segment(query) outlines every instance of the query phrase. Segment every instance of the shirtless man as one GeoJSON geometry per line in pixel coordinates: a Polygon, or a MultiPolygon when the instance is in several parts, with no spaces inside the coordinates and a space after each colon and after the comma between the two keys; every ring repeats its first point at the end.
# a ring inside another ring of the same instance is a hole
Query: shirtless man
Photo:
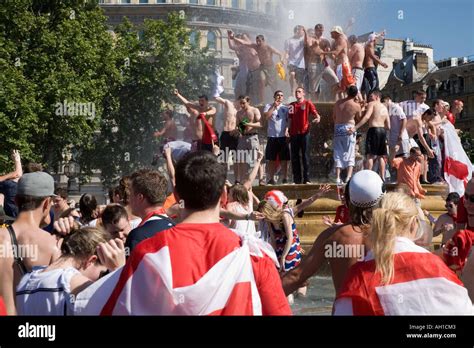
{"type": "Polygon", "coordinates": [[[173,112],[170,110],[166,110],[163,112],[163,116],[165,123],[163,129],[154,133],[155,138],[156,137],[163,137],[165,143],[177,140],[178,134],[177,135],[178,132],[176,124],[173,119],[173,112]]]}
{"type": "Polygon", "coordinates": [[[432,109],[428,109],[420,116],[415,116],[410,119],[408,119],[406,128],[408,133],[409,138],[414,140],[413,141],[417,144],[413,144],[419,147],[424,157],[424,162],[423,160],[421,171],[423,178],[422,184],[428,183],[427,176],[427,170],[428,166],[427,162],[427,158],[434,158],[434,152],[431,148],[426,139],[429,139],[428,135],[428,131],[434,133],[435,131],[434,127],[431,123],[435,115],[434,111],[432,109]],[[427,131],[425,132],[424,128],[427,128],[427,131]]]}
{"type": "Polygon", "coordinates": [[[18,264],[13,257],[11,237],[7,228],[0,229],[0,244],[4,253],[0,259],[0,297],[3,297],[9,315],[16,315],[15,300],[15,289],[24,273],[29,272],[36,266],[47,266],[59,257],[60,253],[55,237],[40,228],[50,224],[50,210],[54,193],[54,180],[48,173],[40,172],[23,174],[18,184],[17,195],[15,199],[19,209],[19,215],[11,227],[18,243],[19,257],[24,258],[18,264]]]}
{"type": "Polygon", "coordinates": [[[304,32],[305,50],[306,54],[305,57],[306,71],[307,69],[310,98],[316,103],[320,95],[326,94],[321,89],[321,80],[324,80],[333,91],[339,82],[336,75],[327,62],[322,53],[330,50],[330,42],[326,39],[322,37],[324,30],[324,26],[318,23],[315,27],[315,35],[313,38],[305,29],[304,32]]]}
{"type": "Polygon", "coordinates": [[[212,152],[213,148],[213,144],[203,144],[202,140],[204,132],[204,122],[198,119],[199,114],[203,114],[206,119],[212,128],[213,124],[214,118],[217,112],[216,108],[209,105],[208,97],[205,95],[200,96],[198,104],[193,103],[189,102],[186,98],[181,95],[176,88],[173,92],[187,108],[188,112],[190,112],[190,124],[189,124],[193,131],[192,144],[192,150],[206,150],[212,152]]]}
{"type": "Polygon", "coordinates": [[[256,38],[256,43],[249,43],[246,41],[235,37],[231,31],[230,32],[231,38],[235,40],[236,42],[253,49],[256,50],[259,59],[261,64],[260,69],[260,81],[258,97],[259,99],[255,104],[259,104],[263,103],[264,99],[265,86],[270,86],[273,92],[276,88],[276,74],[275,65],[273,59],[273,55],[278,55],[281,62],[283,59],[283,55],[282,53],[266,43],[263,35],[258,35],[256,38]]]}
{"type": "Polygon", "coordinates": [[[352,176],[355,161],[356,133],[351,130],[355,127],[355,119],[360,119],[361,115],[361,105],[355,100],[358,94],[357,88],[354,86],[350,86],[347,92],[348,96],[347,97],[336,102],[333,109],[334,130],[333,153],[334,160],[336,171],[336,184],[341,186],[342,182],[340,176],[342,170],[347,168],[347,173],[346,182],[348,182],[352,176]]]}
{"type": "Polygon", "coordinates": [[[339,82],[339,90],[340,96],[346,91],[349,86],[355,85],[355,81],[352,75],[350,64],[348,56],[348,40],[340,26],[334,26],[331,31],[331,36],[334,41],[332,45],[331,50],[322,54],[326,55],[330,55],[334,57],[336,68],[336,72],[339,82]]]}
{"type": "Polygon", "coordinates": [[[238,127],[241,134],[237,147],[238,153],[245,153],[245,156],[237,156],[236,163],[237,170],[236,177],[236,182],[243,182],[248,175],[247,174],[249,170],[249,159],[255,160],[257,152],[260,150],[260,146],[258,136],[258,129],[262,128],[261,121],[261,115],[259,109],[250,105],[250,98],[247,96],[243,96],[239,98],[240,109],[237,113],[237,117],[238,127]]]}
{"type": "Polygon", "coordinates": [[[346,224],[332,226],[321,233],[315,241],[309,253],[303,259],[300,265],[283,276],[282,283],[286,295],[295,291],[305,283],[307,279],[316,274],[323,265],[329,262],[331,269],[333,282],[337,295],[351,266],[362,259],[370,248],[369,232],[370,228],[370,218],[373,207],[383,196],[381,177],[370,171],[364,170],[355,174],[350,182],[346,187],[344,195],[348,203],[350,212],[351,222],[346,224]],[[348,246],[353,252],[340,254],[336,251],[342,247],[345,251],[348,246]]]}
{"type": "Polygon", "coordinates": [[[383,103],[387,109],[389,114],[390,120],[389,149],[389,159],[388,163],[392,163],[393,159],[397,156],[407,157],[409,154],[410,147],[408,134],[406,130],[407,119],[405,114],[401,106],[393,102],[389,96],[385,96],[381,98],[382,105],[383,103]]]}
{"type": "MultiPolygon", "coordinates": [[[[239,133],[236,126],[236,117],[237,111],[240,107],[239,100],[232,102],[230,100],[224,99],[220,97],[216,97],[215,101],[224,106],[224,127],[222,132],[220,136],[220,143],[219,141],[220,148],[226,155],[225,159],[228,164],[229,159],[227,155],[237,150],[238,143],[239,139],[239,133]]],[[[234,173],[236,172],[235,163],[234,164],[234,173]]]]}
{"type": "Polygon", "coordinates": [[[365,115],[355,127],[356,130],[363,126],[368,120],[369,127],[366,139],[366,169],[372,170],[375,158],[378,158],[379,164],[379,172],[382,180],[385,180],[385,161],[387,154],[387,134],[390,130],[390,118],[386,106],[380,102],[381,92],[377,90],[369,95],[368,99],[369,101],[365,115]]]}
{"type": "MultiPolygon", "coordinates": [[[[260,62],[256,50],[238,43],[232,38],[232,32],[228,30],[228,43],[230,49],[234,50],[239,60],[238,73],[236,77],[235,97],[237,100],[240,95],[257,95],[258,91],[258,80],[255,84],[255,73],[260,67],[260,62]]],[[[248,43],[252,43],[246,33],[242,34],[237,34],[236,37],[246,41],[248,43]]]]}
{"type": "Polygon", "coordinates": [[[352,68],[352,74],[355,80],[355,83],[359,93],[359,96],[361,96],[360,92],[361,92],[362,85],[364,78],[364,71],[363,64],[365,56],[365,50],[362,44],[357,42],[357,36],[351,35],[348,39],[350,46],[349,52],[348,56],[350,64],[352,68]]]}
{"type": "Polygon", "coordinates": [[[377,37],[385,35],[381,34],[371,33],[365,46],[364,71],[364,78],[366,81],[365,90],[365,94],[368,95],[374,91],[379,89],[379,81],[377,72],[376,65],[380,65],[385,68],[389,66],[380,60],[380,58],[375,55],[375,44],[377,37]]]}

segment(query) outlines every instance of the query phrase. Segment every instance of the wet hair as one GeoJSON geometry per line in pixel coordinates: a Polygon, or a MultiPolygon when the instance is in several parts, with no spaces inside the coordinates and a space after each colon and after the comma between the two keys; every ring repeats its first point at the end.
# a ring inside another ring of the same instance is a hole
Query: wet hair
{"type": "Polygon", "coordinates": [[[458,204],[460,200],[460,195],[456,192],[450,192],[446,198],[446,202],[451,202],[455,204],[458,204]]]}
{"type": "Polygon", "coordinates": [[[279,90],[276,90],[274,93],[273,97],[275,98],[277,94],[282,93],[283,95],[283,91],[279,90]]]}
{"type": "Polygon", "coordinates": [[[247,189],[244,185],[240,184],[236,184],[229,188],[229,195],[232,199],[232,200],[237,202],[243,206],[247,206],[249,203],[249,194],[247,189]]]}
{"type": "Polygon", "coordinates": [[[57,188],[54,190],[54,194],[61,197],[62,198],[66,200],[67,200],[68,196],[67,190],[63,188],[57,188]]]}
{"type": "Polygon", "coordinates": [[[346,90],[349,97],[352,98],[356,97],[358,93],[358,90],[356,86],[354,85],[352,85],[348,87],[347,90],[346,90]]]}
{"type": "Polygon", "coordinates": [[[415,154],[422,151],[421,150],[419,147],[415,146],[416,147],[412,147],[410,150],[410,154],[415,154]]]}
{"type": "Polygon", "coordinates": [[[186,209],[198,211],[203,211],[215,207],[218,203],[223,192],[226,179],[226,168],[225,164],[219,163],[216,156],[207,151],[199,151],[186,154],[177,164],[176,169],[176,182],[175,189],[180,199],[184,200],[184,205],[186,209]]]}
{"type": "Polygon", "coordinates": [[[244,100],[248,102],[250,102],[250,98],[249,96],[245,96],[241,95],[242,96],[239,96],[238,100],[241,101],[239,100],[244,100]]]}
{"type": "Polygon", "coordinates": [[[130,178],[131,182],[131,186],[135,194],[142,194],[148,202],[149,204],[154,205],[163,203],[166,199],[166,193],[168,185],[166,177],[161,173],[159,171],[147,169],[143,169],[133,173],[130,178]]]}
{"type": "MultiPolygon", "coordinates": [[[[61,257],[67,258],[68,257],[72,257],[76,259],[85,260],[94,255],[98,255],[96,253],[97,246],[101,243],[106,242],[112,238],[109,233],[101,229],[90,227],[84,227],[82,228],[73,230],[71,233],[65,236],[61,245],[61,257]]],[[[96,261],[100,263],[99,259],[96,261]]]]}
{"type": "Polygon", "coordinates": [[[323,24],[319,24],[321,23],[317,24],[316,24],[314,28],[315,30],[324,28],[323,24]]]}
{"type": "Polygon", "coordinates": [[[15,202],[17,206],[20,213],[22,212],[31,211],[35,210],[40,207],[49,196],[45,197],[37,197],[26,195],[16,195],[15,198],[15,202]]]}
{"type": "Polygon", "coordinates": [[[391,100],[391,97],[388,95],[383,95],[381,98],[381,102],[383,103],[388,100],[391,100]]]}
{"type": "Polygon", "coordinates": [[[43,167],[42,164],[33,162],[31,162],[27,164],[24,169],[24,173],[31,173],[36,172],[43,171],[43,167]]]}
{"type": "Polygon", "coordinates": [[[128,214],[125,208],[122,206],[118,204],[110,204],[103,210],[101,218],[102,218],[102,222],[105,228],[108,225],[114,225],[119,222],[122,218],[128,220],[128,214]]]}
{"type": "Polygon", "coordinates": [[[261,35],[257,35],[256,38],[257,39],[261,39],[259,40],[265,41],[264,35],[260,34],[261,35]]]}
{"type": "Polygon", "coordinates": [[[207,101],[209,100],[207,95],[202,95],[198,97],[200,98],[198,99],[203,99],[207,101]]]}
{"type": "Polygon", "coordinates": [[[96,218],[92,216],[96,210],[98,206],[97,201],[94,195],[86,193],[82,195],[79,201],[79,205],[82,218],[85,221],[91,221],[95,219],[96,218]]]}

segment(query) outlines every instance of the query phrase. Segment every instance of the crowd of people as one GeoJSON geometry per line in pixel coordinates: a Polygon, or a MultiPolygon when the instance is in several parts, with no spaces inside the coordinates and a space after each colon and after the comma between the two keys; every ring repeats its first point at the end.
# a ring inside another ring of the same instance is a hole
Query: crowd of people
{"type": "Polygon", "coordinates": [[[165,159],[167,174],[153,169],[142,169],[121,178],[117,186],[110,189],[108,205],[101,206],[92,194],[82,194],[77,207],[40,164],[30,163],[23,168],[18,150],[11,153],[15,169],[0,177],[0,201],[3,211],[0,232],[0,312],[13,315],[290,315],[294,295],[305,296],[308,281],[325,263],[329,263],[336,293],[333,314],[341,315],[473,314],[472,297],[474,293],[474,258],[471,254],[474,232],[474,181],[469,181],[462,196],[452,191],[446,198],[447,213],[436,220],[419,206],[426,192],[421,184],[429,182],[442,183],[446,160],[445,141],[459,141],[453,126],[463,107],[462,101],[455,101],[452,106],[439,99],[430,107],[425,104],[426,93],[419,90],[413,100],[397,103],[380,93],[376,67],[385,65],[375,53],[375,42],[379,34],[371,34],[364,45],[353,34],[348,39],[339,25],[331,29],[331,41],[323,37],[324,27],[318,23],[312,33],[299,25],[281,53],[258,35],[254,44],[246,34],[228,33],[229,47],[235,51],[240,62],[236,76],[236,97],[233,101],[212,95],[223,111],[223,129],[219,138],[214,127],[218,111],[204,94],[194,103],[175,89],[172,93],[188,112],[188,121],[181,140],[172,109],[164,113],[165,126],[154,134],[161,139],[159,154],[165,159]],[[309,252],[305,253],[300,241],[296,217],[331,190],[330,184],[321,185],[314,195],[294,205],[281,190],[269,188],[260,201],[253,191],[254,183],[276,185],[277,174],[282,184],[290,183],[289,163],[294,184],[311,184],[310,163],[311,126],[322,121],[315,104],[326,98],[335,99],[333,153],[336,183],[340,190],[341,202],[334,221],[324,216],[323,223],[329,226],[318,236],[309,252]],[[288,64],[292,101],[286,104],[284,92],[276,87],[275,55],[288,64]],[[359,130],[367,125],[364,168],[356,168],[359,130]],[[434,235],[443,234],[442,249],[433,253],[428,250],[433,232],[428,223],[434,224],[434,235]],[[263,103],[266,85],[272,87],[273,100],[261,109],[255,106],[263,103]],[[267,127],[266,147],[260,146],[259,129],[267,127]],[[386,179],[398,182],[395,192],[386,192],[386,179]],[[229,167],[233,169],[233,180],[229,180],[229,167]]]}

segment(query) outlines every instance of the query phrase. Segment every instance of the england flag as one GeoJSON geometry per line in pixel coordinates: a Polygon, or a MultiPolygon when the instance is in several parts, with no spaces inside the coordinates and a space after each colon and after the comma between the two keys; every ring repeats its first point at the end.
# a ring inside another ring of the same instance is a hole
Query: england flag
{"type": "Polygon", "coordinates": [[[446,121],[442,126],[444,133],[444,146],[445,150],[444,173],[445,179],[449,186],[449,192],[456,192],[461,196],[463,196],[465,191],[465,187],[472,176],[473,169],[474,169],[470,160],[463,148],[459,138],[452,124],[446,121]]]}

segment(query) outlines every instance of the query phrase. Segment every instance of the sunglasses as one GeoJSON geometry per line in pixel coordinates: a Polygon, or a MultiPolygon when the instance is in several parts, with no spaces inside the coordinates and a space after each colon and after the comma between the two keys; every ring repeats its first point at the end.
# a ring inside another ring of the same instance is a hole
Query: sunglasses
{"type": "Polygon", "coordinates": [[[469,201],[470,203],[474,203],[474,194],[472,195],[468,195],[466,192],[464,195],[464,199],[465,201],[469,201]]]}
{"type": "Polygon", "coordinates": [[[445,208],[454,208],[454,204],[450,203],[451,204],[447,204],[446,203],[445,208]]]}

